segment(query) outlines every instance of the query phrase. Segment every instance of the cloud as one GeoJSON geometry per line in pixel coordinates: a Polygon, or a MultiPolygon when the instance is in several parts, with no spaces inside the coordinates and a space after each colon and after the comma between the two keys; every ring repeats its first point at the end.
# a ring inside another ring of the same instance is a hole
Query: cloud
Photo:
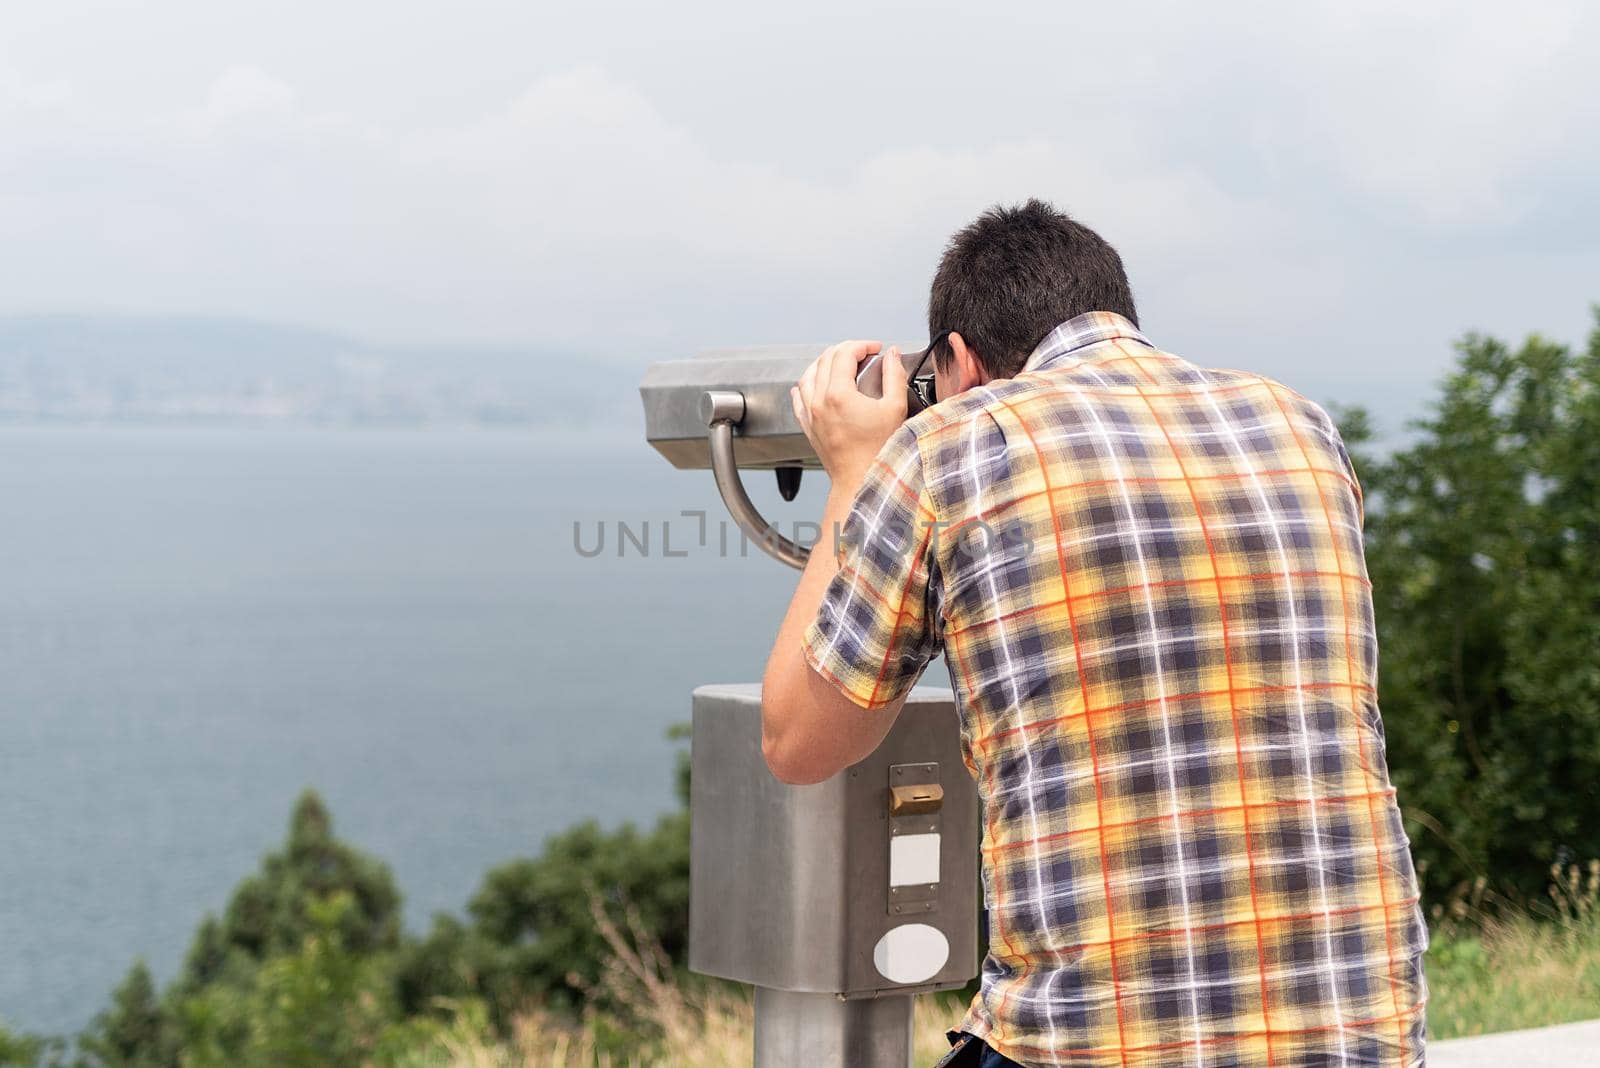
{"type": "MultiPolygon", "coordinates": [[[[701,291],[704,310],[743,299],[849,305],[862,293],[880,300],[885,277],[910,285],[923,279],[940,236],[991,201],[1055,192],[1068,202],[1121,207],[1110,217],[1132,241],[1142,232],[1177,250],[1205,246],[1259,211],[1228,197],[1195,172],[1138,173],[1128,160],[1106,155],[1089,168],[1065,147],[1042,138],[946,151],[927,149],[885,151],[826,179],[796,177],[773,165],[718,159],[690,131],[669,121],[638,88],[593,65],[542,77],[499,107],[455,126],[393,130],[303,111],[293,87],[257,67],[232,67],[212,82],[202,107],[146,120],[111,138],[89,128],[67,146],[35,143],[34,169],[63,175],[87,155],[104,162],[104,180],[50,182],[0,210],[0,227],[39,240],[28,220],[48,219],[66,254],[54,264],[100,293],[118,289],[133,302],[156,302],[186,273],[192,301],[284,315],[309,307],[320,317],[373,316],[362,326],[395,332],[456,315],[455,332],[547,337],[568,344],[618,326],[647,336],[663,322],[660,310],[629,321],[662,295],[701,291]]],[[[14,263],[12,280],[25,292],[27,273],[14,263]]]]}
{"type": "Polygon", "coordinates": [[[1592,169],[1600,157],[1594,149],[1596,78],[1590,50],[1580,44],[1600,30],[1593,8],[1576,4],[1531,4],[1512,9],[1464,9],[1444,4],[1381,5],[1357,4],[1318,9],[1306,38],[1317,46],[1297,50],[1298,78],[1283,80],[1304,95],[1300,118],[1306,137],[1326,138],[1325,157],[1356,194],[1412,215],[1427,225],[1489,227],[1513,224],[1533,206],[1519,194],[1516,183],[1528,173],[1578,159],[1592,169]]]}
{"type": "Polygon", "coordinates": [[[260,59],[216,63],[148,93],[119,96],[74,73],[0,71],[0,243],[0,309],[103,307],[136,311],[240,314],[337,327],[385,340],[485,340],[645,355],[731,341],[814,339],[866,330],[909,339],[918,334],[927,280],[946,235],[991,203],[1045,195],[1104,231],[1124,252],[1148,318],[1181,343],[1218,351],[1217,363],[1304,363],[1329,376],[1428,374],[1449,356],[1444,341],[1468,326],[1507,330],[1580,324],[1600,259],[1585,190],[1600,174],[1600,83],[1574,42],[1593,35],[1595,17],[1572,3],[1522,12],[1341,3],[1266,7],[1241,20],[1173,5],[1133,34],[1114,12],[1067,20],[1083,47],[1046,47],[1065,28],[1034,34],[1025,64],[1004,21],[966,21],[963,77],[952,77],[942,13],[910,36],[864,11],[860,39],[828,36],[808,22],[750,27],[750,42],[784,40],[809,62],[708,36],[669,40],[655,22],[597,28],[597,46],[552,39],[561,62],[501,63],[468,93],[469,61],[419,51],[433,66],[375,77],[370,95],[349,92],[369,72],[329,74],[260,59]],[[901,38],[935,59],[878,84],[849,75],[859,58],[901,38]]]}
{"type": "Polygon", "coordinates": [[[293,107],[294,93],[291,87],[254,66],[241,65],[231,67],[218,77],[209,90],[204,110],[206,115],[218,120],[253,112],[285,113],[293,107]]]}
{"type": "Polygon", "coordinates": [[[71,83],[63,79],[55,79],[49,81],[0,85],[0,94],[7,98],[10,103],[29,109],[51,109],[68,103],[72,100],[73,91],[71,83]]]}

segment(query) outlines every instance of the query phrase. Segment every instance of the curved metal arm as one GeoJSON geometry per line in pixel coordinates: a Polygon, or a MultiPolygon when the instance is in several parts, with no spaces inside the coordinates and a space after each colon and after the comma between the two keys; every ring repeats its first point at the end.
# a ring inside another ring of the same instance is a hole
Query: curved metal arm
{"type": "Polygon", "coordinates": [[[797,569],[804,569],[811,550],[783,536],[761,514],[744,489],[735,458],[733,441],[734,429],[745,417],[745,402],[742,393],[727,391],[707,391],[702,398],[701,410],[708,427],[711,464],[716,484],[726,507],[742,531],[764,551],[779,561],[797,569]]]}

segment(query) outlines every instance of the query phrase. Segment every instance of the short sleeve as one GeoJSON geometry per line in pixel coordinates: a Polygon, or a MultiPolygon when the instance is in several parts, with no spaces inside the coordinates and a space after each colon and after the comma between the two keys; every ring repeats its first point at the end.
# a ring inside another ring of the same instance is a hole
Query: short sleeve
{"type": "Polygon", "coordinates": [[[1355,499],[1357,517],[1359,525],[1364,528],[1366,518],[1364,492],[1352,457],[1341,436],[1335,428],[1332,435],[1334,444],[1348,478],[1350,487],[1355,499]]]}
{"type": "MultiPolygon", "coordinates": [[[[942,640],[934,559],[936,514],[926,486],[917,438],[904,426],[884,446],[858,494],[838,540],[840,571],[831,581],[815,619],[802,638],[808,663],[856,704],[868,709],[885,706],[904,696],[939,649],[942,640]]],[[[833,531],[824,531],[818,550],[833,543],[833,531]]]]}

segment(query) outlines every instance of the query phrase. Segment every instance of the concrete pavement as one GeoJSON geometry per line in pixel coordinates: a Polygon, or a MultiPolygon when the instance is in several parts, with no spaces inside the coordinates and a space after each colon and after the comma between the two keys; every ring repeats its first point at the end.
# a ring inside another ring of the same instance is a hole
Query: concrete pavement
{"type": "Polygon", "coordinates": [[[1550,1027],[1427,1043],[1427,1062],[1430,1068],[1578,1068],[1582,1066],[1600,1066],[1600,1019],[1550,1027]]]}

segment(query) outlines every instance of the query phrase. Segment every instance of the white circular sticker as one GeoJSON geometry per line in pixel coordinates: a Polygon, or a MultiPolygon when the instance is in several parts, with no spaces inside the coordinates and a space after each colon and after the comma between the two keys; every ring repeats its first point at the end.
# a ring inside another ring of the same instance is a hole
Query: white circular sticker
{"type": "Polygon", "coordinates": [[[910,923],[893,928],[884,934],[874,947],[873,958],[876,969],[889,981],[899,984],[912,984],[926,981],[938,973],[947,961],[949,952],[948,940],[942,932],[931,926],[919,923],[910,923]]]}

